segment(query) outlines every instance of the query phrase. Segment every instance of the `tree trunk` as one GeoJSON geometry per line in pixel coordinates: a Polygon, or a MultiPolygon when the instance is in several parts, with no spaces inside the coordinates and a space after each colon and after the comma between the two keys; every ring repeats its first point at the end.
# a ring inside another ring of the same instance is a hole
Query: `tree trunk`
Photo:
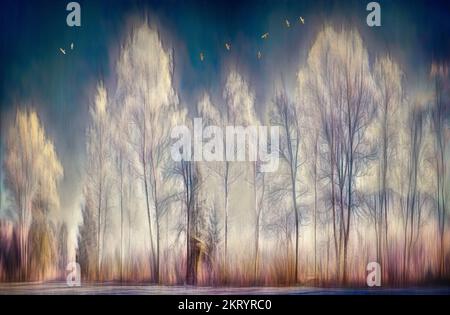
{"type": "Polygon", "coordinates": [[[227,275],[228,267],[227,269],[228,264],[227,254],[228,248],[228,205],[229,199],[228,201],[229,195],[229,162],[226,161],[225,164],[224,186],[224,214],[225,218],[224,227],[224,269],[225,277],[227,280],[228,274],[227,275]]]}

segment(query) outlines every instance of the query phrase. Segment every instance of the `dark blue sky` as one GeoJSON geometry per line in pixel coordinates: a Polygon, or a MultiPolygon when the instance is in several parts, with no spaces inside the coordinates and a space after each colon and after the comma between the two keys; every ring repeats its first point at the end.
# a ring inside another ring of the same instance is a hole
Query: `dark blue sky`
{"type": "Polygon", "coordinates": [[[158,21],[163,31],[168,33],[169,45],[177,47],[175,51],[179,88],[188,93],[220,81],[220,70],[227,59],[235,59],[252,76],[261,77],[265,69],[255,57],[256,51],[260,50],[266,54],[279,54],[270,63],[282,62],[293,53],[295,59],[302,55],[302,42],[311,40],[315,28],[328,21],[355,26],[378,49],[389,49],[402,55],[406,65],[428,62],[433,58],[446,59],[450,54],[450,1],[379,1],[382,8],[382,27],[370,29],[365,24],[367,0],[341,1],[277,1],[273,0],[241,1],[198,0],[140,1],[96,0],[80,1],[82,12],[82,28],[70,28],[65,23],[67,13],[65,7],[69,0],[46,1],[42,0],[31,0],[25,1],[7,0],[2,2],[0,46],[1,50],[0,68],[2,72],[0,90],[0,105],[2,109],[10,105],[16,100],[30,98],[37,102],[43,101],[56,110],[61,107],[61,103],[72,103],[75,98],[83,97],[86,83],[107,76],[112,64],[111,48],[122,41],[125,23],[130,16],[147,14],[158,21]],[[294,22],[302,14],[308,23],[302,28],[292,28],[287,33],[283,26],[284,17],[294,22]],[[76,48],[74,55],[65,59],[59,54],[58,47],[67,46],[74,41],[76,48]],[[225,40],[233,44],[232,57],[223,48],[225,40]],[[271,35],[270,41],[264,42],[258,37],[268,30],[271,35]],[[199,51],[205,51],[206,61],[202,64],[198,57],[199,51]],[[281,50],[285,52],[284,56],[280,55],[281,50]]]}
{"type": "Polygon", "coordinates": [[[406,66],[413,61],[429,62],[432,58],[447,59],[450,51],[450,1],[379,1],[382,8],[382,27],[370,29],[365,24],[367,0],[347,1],[277,1],[273,0],[241,1],[198,0],[140,1],[111,0],[107,1],[80,1],[82,12],[82,28],[70,28],[65,23],[67,13],[65,7],[69,0],[46,1],[42,0],[30,0],[26,1],[2,0],[0,49],[0,68],[2,73],[0,91],[0,105],[2,110],[16,100],[30,98],[36,101],[44,101],[56,110],[61,107],[61,102],[69,103],[85,94],[84,86],[92,80],[107,76],[113,62],[110,52],[111,48],[122,41],[125,23],[131,15],[144,15],[146,11],[151,19],[156,19],[173,43],[168,43],[179,48],[175,51],[179,88],[189,93],[198,88],[220,81],[219,71],[229,57],[223,47],[225,40],[233,44],[233,58],[252,75],[260,78],[264,69],[254,57],[258,49],[267,54],[285,51],[285,56],[278,55],[278,61],[283,61],[293,50],[296,58],[306,52],[299,51],[302,42],[310,40],[315,27],[328,21],[355,26],[376,46],[395,51],[405,57],[406,66]],[[283,26],[284,17],[294,22],[301,15],[307,19],[307,26],[286,31],[283,26]],[[76,46],[75,54],[64,60],[57,48],[67,46],[73,41],[76,46]],[[264,42],[258,37],[268,30],[271,35],[270,41],[264,42]],[[198,57],[199,51],[205,51],[206,61],[202,64],[198,57]]]}
{"type": "Polygon", "coordinates": [[[225,66],[230,63],[237,64],[253,84],[259,102],[267,102],[265,91],[275,73],[282,73],[288,81],[293,79],[298,65],[305,56],[318,28],[327,23],[355,27],[360,31],[373,58],[379,52],[390,52],[402,65],[411,85],[416,84],[425,77],[432,59],[450,60],[450,1],[380,0],[383,26],[370,29],[366,24],[366,6],[369,0],[338,1],[329,0],[293,1],[257,0],[253,1],[185,0],[154,1],[80,0],[82,27],[70,27],[66,25],[66,6],[69,0],[46,1],[42,0],[2,0],[0,16],[0,109],[2,128],[18,104],[33,104],[37,109],[49,135],[53,138],[65,169],[67,183],[74,183],[81,172],[80,152],[84,151],[84,135],[88,108],[96,82],[101,79],[110,80],[117,52],[127,30],[126,25],[130,18],[147,16],[159,26],[166,46],[174,48],[176,87],[183,103],[192,104],[199,92],[207,89],[220,96],[225,66]],[[72,41],[76,48],[67,55],[60,54],[59,47],[68,50],[72,41]],[[287,17],[294,26],[287,30],[283,23],[287,17]],[[260,35],[270,31],[270,39],[262,42],[260,35]],[[295,23],[299,16],[305,17],[306,25],[295,23]],[[226,52],[224,42],[231,42],[232,52],[226,52]],[[203,50],[206,60],[201,63],[198,56],[203,50]],[[255,55],[259,49],[264,55],[260,61],[255,55]]]}

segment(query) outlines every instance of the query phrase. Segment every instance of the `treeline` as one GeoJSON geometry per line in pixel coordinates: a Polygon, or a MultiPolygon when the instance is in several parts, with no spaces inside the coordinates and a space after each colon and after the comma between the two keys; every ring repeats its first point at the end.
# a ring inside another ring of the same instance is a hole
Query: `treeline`
{"type": "MultiPolygon", "coordinates": [[[[227,68],[221,96],[204,91],[195,105],[182,104],[174,85],[173,51],[165,47],[156,29],[143,23],[132,30],[122,45],[115,67],[115,78],[110,86],[99,83],[89,111],[90,117],[87,129],[82,211],[83,222],[79,227],[76,257],[84,280],[212,285],[365,285],[366,266],[371,260],[381,263],[383,285],[405,285],[448,280],[450,257],[447,229],[449,190],[450,90],[448,67],[444,64],[433,64],[423,89],[408,89],[405,75],[396,61],[388,54],[370,57],[358,32],[326,26],[319,32],[297,74],[295,91],[286,89],[282,79],[274,78],[272,96],[267,103],[258,105],[252,83],[235,67],[227,68]],[[263,173],[260,162],[219,162],[175,161],[171,158],[172,128],[181,124],[192,127],[194,117],[201,117],[205,126],[278,126],[280,131],[279,166],[277,172],[263,173]]],[[[62,174],[62,167],[34,112],[19,111],[6,147],[4,166],[7,186],[14,201],[14,224],[0,229],[0,273],[14,278],[9,268],[15,267],[21,280],[34,274],[51,277],[61,272],[62,253],[55,256],[64,245],[59,228],[45,218],[47,209],[59,207],[57,186],[62,174]]]]}

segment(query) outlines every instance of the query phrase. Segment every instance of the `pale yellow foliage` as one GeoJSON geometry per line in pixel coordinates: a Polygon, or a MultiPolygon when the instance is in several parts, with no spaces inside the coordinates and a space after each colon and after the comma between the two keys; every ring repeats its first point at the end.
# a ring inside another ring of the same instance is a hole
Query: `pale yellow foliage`
{"type": "Polygon", "coordinates": [[[256,115],[254,110],[255,96],[253,91],[251,91],[247,82],[237,70],[231,70],[226,80],[223,96],[227,100],[228,112],[228,121],[237,125],[249,125],[256,124],[256,115]]]}
{"type": "Polygon", "coordinates": [[[208,93],[204,93],[201,97],[201,98],[197,105],[197,111],[199,115],[203,120],[205,124],[220,125],[221,125],[221,116],[219,110],[213,105],[209,94],[208,93]]]}
{"type": "Polygon", "coordinates": [[[47,138],[44,128],[41,125],[37,114],[33,109],[17,110],[16,118],[13,125],[9,128],[6,139],[5,170],[8,187],[11,191],[15,201],[20,220],[26,227],[31,223],[32,217],[31,211],[33,204],[38,199],[49,207],[59,208],[58,183],[63,175],[63,168],[58,158],[52,141],[47,138]]]}

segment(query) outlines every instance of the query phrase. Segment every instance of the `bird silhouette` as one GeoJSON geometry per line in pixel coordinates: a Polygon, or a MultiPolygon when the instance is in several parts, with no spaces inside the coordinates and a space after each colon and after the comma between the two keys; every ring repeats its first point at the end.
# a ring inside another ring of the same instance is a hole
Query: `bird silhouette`
{"type": "Polygon", "coordinates": [[[230,51],[231,47],[232,46],[228,43],[225,43],[225,46],[228,51],[230,51]]]}
{"type": "Polygon", "coordinates": [[[304,18],[301,16],[300,15],[299,20],[302,24],[306,23],[304,21],[304,18]]]}
{"type": "Polygon", "coordinates": [[[66,53],[64,49],[60,48],[59,49],[65,56],[66,53]]]}
{"type": "Polygon", "coordinates": [[[268,32],[264,33],[261,37],[263,39],[267,39],[269,35],[269,33],[268,32]]]}
{"type": "Polygon", "coordinates": [[[290,27],[290,22],[286,19],[285,18],[285,23],[288,28],[290,27]]]}
{"type": "Polygon", "coordinates": [[[74,46],[73,41],[70,46],[71,50],[73,50],[74,46]]]}
{"type": "Polygon", "coordinates": [[[262,55],[260,51],[258,51],[257,54],[257,58],[260,59],[261,59],[262,55]]]}
{"type": "Polygon", "coordinates": [[[204,59],[204,55],[202,51],[200,54],[200,59],[203,63],[204,59]]]}

